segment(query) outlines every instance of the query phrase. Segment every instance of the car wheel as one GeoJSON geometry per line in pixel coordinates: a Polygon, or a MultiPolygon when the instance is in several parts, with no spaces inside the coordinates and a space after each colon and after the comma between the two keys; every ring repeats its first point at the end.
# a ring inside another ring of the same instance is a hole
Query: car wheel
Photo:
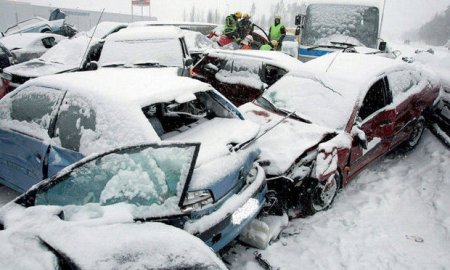
{"type": "Polygon", "coordinates": [[[303,185],[300,190],[299,197],[299,207],[304,215],[312,215],[318,212],[327,210],[332,204],[339,190],[341,183],[341,179],[340,174],[336,171],[335,175],[331,176],[328,181],[320,182],[316,179],[312,179],[303,185]]]}
{"type": "Polygon", "coordinates": [[[410,151],[417,146],[424,131],[425,127],[425,121],[423,117],[420,117],[413,128],[409,138],[403,143],[399,147],[401,151],[405,152],[410,151]]]}

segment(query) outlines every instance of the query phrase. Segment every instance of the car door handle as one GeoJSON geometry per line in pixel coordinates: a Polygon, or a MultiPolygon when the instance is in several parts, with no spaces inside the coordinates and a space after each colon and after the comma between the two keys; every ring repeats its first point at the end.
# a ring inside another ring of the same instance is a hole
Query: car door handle
{"type": "Polygon", "coordinates": [[[36,161],[40,163],[42,160],[42,156],[38,153],[39,154],[35,154],[35,157],[36,161]]]}
{"type": "Polygon", "coordinates": [[[389,119],[386,119],[380,122],[380,127],[383,127],[389,125],[393,123],[393,121],[389,119]]]}

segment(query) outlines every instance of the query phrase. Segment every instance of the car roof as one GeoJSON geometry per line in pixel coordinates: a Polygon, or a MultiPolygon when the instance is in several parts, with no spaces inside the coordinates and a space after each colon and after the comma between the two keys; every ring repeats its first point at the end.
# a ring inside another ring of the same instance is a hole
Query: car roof
{"type": "Polygon", "coordinates": [[[0,39],[0,42],[7,48],[11,50],[11,49],[18,48],[22,48],[26,47],[30,45],[36,41],[47,37],[55,37],[55,39],[59,40],[66,39],[66,37],[57,34],[49,33],[18,33],[14,34],[8,35],[0,39]]]}
{"type": "Polygon", "coordinates": [[[372,83],[383,76],[388,72],[398,69],[403,69],[408,68],[407,64],[401,61],[375,55],[371,55],[356,53],[348,53],[336,52],[338,53],[333,53],[317,58],[306,63],[302,67],[316,74],[321,74],[325,76],[333,77],[350,82],[354,84],[356,83],[364,85],[368,83],[372,83]]]}
{"type": "Polygon", "coordinates": [[[120,31],[112,34],[107,37],[105,41],[116,41],[137,40],[160,39],[165,39],[180,38],[184,36],[180,28],[173,26],[143,26],[141,27],[130,27],[123,29],[120,31]]]}
{"type": "Polygon", "coordinates": [[[221,50],[208,50],[207,54],[212,57],[242,59],[247,59],[260,60],[265,63],[274,65],[289,70],[293,69],[296,65],[303,65],[302,62],[284,53],[276,51],[249,50],[221,50]]]}
{"type": "Polygon", "coordinates": [[[64,89],[85,96],[104,99],[120,99],[120,103],[131,103],[143,106],[159,102],[168,102],[187,95],[213,89],[210,85],[190,78],[176,76],[177,72],[177,68],[102,68],[95,71],[79,72],[60,74],[50,76],[40,77],[32,81],[32,83],[53,88],[64,89]]]}

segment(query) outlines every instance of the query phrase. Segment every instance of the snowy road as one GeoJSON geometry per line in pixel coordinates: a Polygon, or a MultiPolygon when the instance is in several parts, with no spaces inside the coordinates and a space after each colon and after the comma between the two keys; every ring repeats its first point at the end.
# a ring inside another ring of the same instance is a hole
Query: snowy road
{"type": "MultiPolygon", "coordinates": [[[[388,156],[375,163],[358,177],[338,195],[333,208],[309,218],[293,220],[279,240],[260,253],[276,269],[429,269],[450,269],[450,152],[428,130],[416,149],[406,156],[388,156]]],[[[261,269],[253,258],[254,250],[238,245],[224,258],[231,263],[231,269],[261,269]]]]}
{"type": "MultiPolygon", "coordinates": [[[[284,232],[280,240],[274,243],[261,253],[275,269],[432,269],[450,269],[450,152],[427,130],[418,147],[406,156],[388,156],[375,163],[358,177],[338,195],[333,208],[309,218],[293,220],[284,232]]],[[[237,245],[224,257],[231,264],[230,269],[261,269],[252,256],[255,249],[237,245]]],[[[15,197],[16,193],[4,187],[0,187],[0,206],[15,197]]]]}

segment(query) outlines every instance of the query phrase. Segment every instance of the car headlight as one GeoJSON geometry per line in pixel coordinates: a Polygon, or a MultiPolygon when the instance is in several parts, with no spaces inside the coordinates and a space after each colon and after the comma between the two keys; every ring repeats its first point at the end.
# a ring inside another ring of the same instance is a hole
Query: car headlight
{"type": "Polygon", "coordinates": [[[187,212],[190,211],[200,209],[214,202],[214,200],[210,191],[211,190],[201,190],[197,191],[188,191],[184,200],[183,206],[183,210],[187,212]]]}
{"type": "Polygon", "coordinates": [[[11,81],[12,79],[12,75],[8,73],[3,72],[3,73],[0,74],[0,77],[5,80],[11,81]]]}

